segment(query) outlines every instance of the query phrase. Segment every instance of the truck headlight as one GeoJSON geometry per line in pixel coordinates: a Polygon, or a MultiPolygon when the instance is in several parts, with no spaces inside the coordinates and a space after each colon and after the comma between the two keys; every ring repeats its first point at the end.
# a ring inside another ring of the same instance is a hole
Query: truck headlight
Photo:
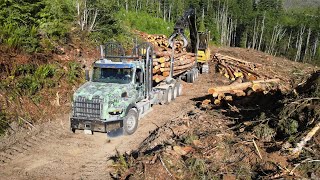
{"type": "Polygon", "coordinates": [[[110,115],[118,115],[122,114],[123,110],[117,110],[109,112],[110,115]]]}

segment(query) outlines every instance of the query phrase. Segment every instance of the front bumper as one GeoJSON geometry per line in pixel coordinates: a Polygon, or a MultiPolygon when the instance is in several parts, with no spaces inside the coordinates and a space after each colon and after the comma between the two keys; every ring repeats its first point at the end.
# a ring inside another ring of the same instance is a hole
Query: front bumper
{"type": "Polygon", "coordinates": [[[71,128],[73,131],[77,129],[82,130],[89,130],[97,132],[109,132],[123,127],[123,119],[118,119],[111,121],[98,120],[98,119],[95,120],[83,118],[73,117],[71,117],[70,120],[71,128]]]}

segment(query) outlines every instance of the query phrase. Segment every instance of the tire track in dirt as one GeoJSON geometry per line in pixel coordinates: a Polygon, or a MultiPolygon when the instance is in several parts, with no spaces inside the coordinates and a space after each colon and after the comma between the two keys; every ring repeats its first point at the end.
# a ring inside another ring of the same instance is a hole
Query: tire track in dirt
{"type": "Polygon", "coordinates": [[[13,160],[20,154],[22,154],[34,147],[41,145],[44,141],[48,142],[50,141],[52,136],[53,136],[54,131],[51,131],[55,129],[56,130],[61,127],[57,127],[55,124],[50,126],[52,127],[50,131],[40,131],[35,133],[29,137],[24,137],[23,140],[20,140],[12,144],[8,147],[4,147],[1,149],[0,156],[0,166],[13,160]]]}

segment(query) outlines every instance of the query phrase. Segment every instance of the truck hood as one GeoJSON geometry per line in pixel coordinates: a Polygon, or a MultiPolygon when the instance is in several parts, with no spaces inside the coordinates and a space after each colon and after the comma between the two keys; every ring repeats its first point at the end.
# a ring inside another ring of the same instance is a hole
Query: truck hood
{"type": "Polygon", "coordinates": [[[89,100],[91,100],[93,97],[98,96],[106,101],[120,98],[122,93],[126,92],[130,89],[131,85],[132,84],[120,84],[110,83],[92,82],[88,82],[84,84],[78,89],[76,91],[74,94],[74,99],[75,99],[80,96],[83,97],[84,97],[89,100]]]}

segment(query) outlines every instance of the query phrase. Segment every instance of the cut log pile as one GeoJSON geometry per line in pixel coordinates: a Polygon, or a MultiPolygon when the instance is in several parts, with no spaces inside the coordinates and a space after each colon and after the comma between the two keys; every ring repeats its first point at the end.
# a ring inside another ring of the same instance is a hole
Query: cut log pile
{"type": "MultiPolygon", "coordinates": [[[[145,33],[139,32],[140,37],[149,42],[153,45],[154,51],[155,56],[153,60],[153,80],[157,83],[161,82],[162,81],[167,77],[170,75],[170,63],[172,52],[172,50],[170,46],[169,48],[168,38],[164,35],[150,35],[145,33]]],[[[176,41],[175,44],[174,61],[173,65],[174,69],[173,72],[173,76],[175,76],[181,74],[185,72],[193,66],[194,66],[196,62],[196,58],[194,53],[190,53],[186,51],[186,50],[183,46],[183,41],[176,41]]]]}
{"type": "Polygon", "coordinates": [[[274,79],[259,72],[259,68],[263,65],[256,63],[250,62],[240,59],[229,56],[216,53],[213,58],[217,65],[217,70],[226,77],[232,81],[231,84],[224,86],[213,87],[208,90],[208,93],[213,95],[213,100],[209,101],[210,100],[206,100],[202,103],[205,105],[211,102],[216,105],[219,105],[223,101],[233,101],[234,97],[249,96],[255,92],[262,92],[265,94],[272,90],[275,90],[279,88],[280,79],[274,79]]]}
{"type": "Polygon", "coordinates": [[[233,83],[229,85],[225,86],[221,86],[210,88],[207,93],[212,94],[212,95],[214,99],[213,104],[218,105],[220,104],[222,100],[228,101],[232,101],[234,96],[235,97],[248,96],[255,92],[262,92],[266,95],[269,91],[278,89],[278,85],[280,81],[280,79],[270,79],[266,80],[259,80],[247,82],[239,83],[233,83]]]}
{"type": "Polygon", "coordinates": [[[267,77],[261,74],[256,72],[256,69],[262,66],[263,65],[255,63],[250,62],[240,59],[229,56],[216,53],[213,57],[217,64],[217,70],[218,70],[220,74],[222,74],[229,79],[233,81],[237,79],[237,78],[241,78],[245,80],[251,81],[259,79],[264,79],[267,77]]]}

